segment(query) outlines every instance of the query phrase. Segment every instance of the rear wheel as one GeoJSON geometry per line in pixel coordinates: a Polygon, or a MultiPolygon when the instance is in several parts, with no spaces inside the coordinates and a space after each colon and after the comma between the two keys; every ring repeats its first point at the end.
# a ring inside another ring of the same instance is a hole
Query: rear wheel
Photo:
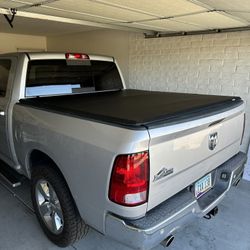
{"type": "Polygon", "coordinates": [[[51,166],[42,165],[34,168],[32,172],[31,185],[31,195],[34,208],[39,222],[43,230],[47,236],[52,242],[61,247],[69,246],[87,234],[88,230],[88,226],[83,221],[80,216],[70,192],[66,183],[62,175],[55,169],[51,166]]]}

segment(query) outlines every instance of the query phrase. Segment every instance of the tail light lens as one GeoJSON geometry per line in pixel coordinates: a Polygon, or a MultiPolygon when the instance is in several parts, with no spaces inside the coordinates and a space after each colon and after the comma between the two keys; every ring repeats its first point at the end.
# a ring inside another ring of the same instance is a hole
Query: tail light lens
{"type": "Polygon", "coordinates": [[[110,183],[109,195],[109,199],[114,202],[121,205],[128,206],[136,206],[142,204],[146,202],[148,197],[149,177],[149,156],[148,151],[139,153],[126,155],[121,155],[117,157],[114,163],[113,170],[110,183]]]}

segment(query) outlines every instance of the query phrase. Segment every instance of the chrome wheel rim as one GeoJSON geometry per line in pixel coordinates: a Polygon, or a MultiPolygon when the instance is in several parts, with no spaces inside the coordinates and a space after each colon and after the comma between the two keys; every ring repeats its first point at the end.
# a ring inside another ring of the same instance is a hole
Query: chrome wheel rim
{"type": "Polygon", "coordinates": [[[60,202],[54,189],[50,183],[45,180],[41,180],[37,182],[36,187],[35,194],[36,192],[36,200],[38,207],[39,212],[46,226],[52,233],[56,234],[60,234],[62,231],[64,226],[64,222],[63,215],[60,202]]]}

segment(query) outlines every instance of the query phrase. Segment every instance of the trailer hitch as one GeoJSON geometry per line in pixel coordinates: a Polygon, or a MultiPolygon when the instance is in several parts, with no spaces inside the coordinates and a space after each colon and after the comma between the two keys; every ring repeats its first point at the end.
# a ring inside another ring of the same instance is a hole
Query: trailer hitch
{"type": "Polygon", "coordinates": [[[217,206],[215,207],[204,216],[204,218],[210,220],[211,218],[216,216],[218,212],[218,207],[217,206]]]}

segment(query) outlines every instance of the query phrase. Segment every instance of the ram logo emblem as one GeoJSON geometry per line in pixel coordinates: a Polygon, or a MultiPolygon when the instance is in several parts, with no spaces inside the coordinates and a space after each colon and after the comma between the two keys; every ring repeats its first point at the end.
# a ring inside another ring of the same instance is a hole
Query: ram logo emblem
{"type": "Polygon", "coordinates": [[[214,150],[214,149],[216,146],[218,142],[218,133],[216,132],[214,133],[213,133],[209,135],[209,139],[208,146],[210,150],[214,150]]]}

